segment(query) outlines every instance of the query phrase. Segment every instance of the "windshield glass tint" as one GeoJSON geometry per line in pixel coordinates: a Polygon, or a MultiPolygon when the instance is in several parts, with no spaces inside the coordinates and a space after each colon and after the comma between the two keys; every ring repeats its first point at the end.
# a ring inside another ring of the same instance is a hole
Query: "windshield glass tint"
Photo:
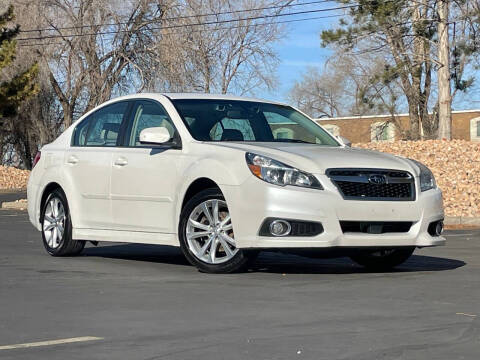
{"type": "Polygon", "coordinates": [[[288,106],[257,102],[228,100],[186,99],[178,99],[173,102],[189,131],[196,140],[203,141],[233,141],[268,142],[290,142],[307,143],[331,146],[340,146],[337,141],[318,125],[302,114],[288,106]]]}

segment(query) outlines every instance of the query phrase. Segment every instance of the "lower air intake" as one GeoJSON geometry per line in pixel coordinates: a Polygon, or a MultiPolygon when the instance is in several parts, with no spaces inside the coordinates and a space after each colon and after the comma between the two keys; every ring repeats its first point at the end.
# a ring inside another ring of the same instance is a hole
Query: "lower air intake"
{"type": "Polygon", "coordinates": [[[372,234],[395,233],[404,233],[409,232],[413,222],[374,222],[352,221],[340,221],[341,228],[344,233],[367,233],[372,234]]]}

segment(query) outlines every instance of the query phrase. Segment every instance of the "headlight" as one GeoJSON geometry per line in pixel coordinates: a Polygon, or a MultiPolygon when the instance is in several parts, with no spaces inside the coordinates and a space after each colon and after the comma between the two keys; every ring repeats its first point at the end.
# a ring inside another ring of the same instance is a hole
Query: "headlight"
{"type": "Polygon", "coordinates": [[[423,164],[415,160],[411,159],[409,159],[413,162],[420,168],[420,188],[422,192],[425,191],[436,188],[436,182],[433,174],[430,169],[423,164]]]}
{"type": "Polygon", "coordinates": [[[246,153],[246,162],[253,175],[269,183],[281,186],[291,185],[296,186],[319,189],[324,190],[317,178],[311,174],[299,170],[275,160],[267,157],[251,153],[246,153]]]}

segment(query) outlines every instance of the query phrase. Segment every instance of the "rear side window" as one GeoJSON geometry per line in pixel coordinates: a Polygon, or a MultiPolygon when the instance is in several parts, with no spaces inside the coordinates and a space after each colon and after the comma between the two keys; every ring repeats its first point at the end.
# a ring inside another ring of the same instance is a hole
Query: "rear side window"
{"type": "Polygon", "coordinates": [[[100,109],[88,117],[77,126],[74,132],[73,142],[73,146],[102,146],[111,147],[116,146],[118,137],[120,132],[120,128],[126,111],[127,111],[128,104],[126,101],[112,104],[100,109]]]}

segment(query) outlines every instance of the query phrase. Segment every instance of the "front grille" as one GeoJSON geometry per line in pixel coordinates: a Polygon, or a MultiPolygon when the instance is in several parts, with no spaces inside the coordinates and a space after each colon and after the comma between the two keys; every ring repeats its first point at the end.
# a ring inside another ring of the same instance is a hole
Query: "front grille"
{"type": "Polygon", "coordinates": [[[337,185],[345,197],[355,197],[378,198],[411,198],[411,188],[410,184],[402,183],[397,183],[381,185],[375,185],[362,183],[346,182],[338,181],[337,185]]]}
{"type": "Polygon", "coordinates": [[[343,233],[351,232],[360,233],[378,234],[389,233],[404,233],[409,232],[413,222],[375,222],[353,221],[340,221],[340,225],[343,233]]]}
{"type": "Polygon", "coordinates": [[[344,199],[350,200],[405,201],[411,201],[415,200],[415,190],[414,177],[408,172],[404,171],[380,169],[330,169],[326,172],[333,183],[339,190],[344,199]]]}

